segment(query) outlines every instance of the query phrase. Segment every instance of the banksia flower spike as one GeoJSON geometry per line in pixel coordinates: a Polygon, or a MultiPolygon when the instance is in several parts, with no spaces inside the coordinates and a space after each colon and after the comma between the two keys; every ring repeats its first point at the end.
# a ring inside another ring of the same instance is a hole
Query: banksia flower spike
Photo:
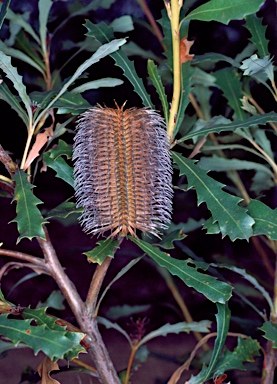
{"type": "Polygon", "coordinates": [[[124,237],[130,234],[136,237],[136,229],[156,235],[159,235],[159,228],[167,228],[166,223],[170,221],[172,206],[172,194],[171,179],[172,173],[171,160],[169,152],[169,140],[167,135],[163,118],[154,111],[146,108],[139,109],[133,108],[124,110],[123,107],[110,108],[98,106],[90,109],[79,117],[73,150],[75,184],[77,207],[83,207],[84,211],[79,218],[85,232],[92,235],[109,231],[111,237],[119,236],[124,237]]]}

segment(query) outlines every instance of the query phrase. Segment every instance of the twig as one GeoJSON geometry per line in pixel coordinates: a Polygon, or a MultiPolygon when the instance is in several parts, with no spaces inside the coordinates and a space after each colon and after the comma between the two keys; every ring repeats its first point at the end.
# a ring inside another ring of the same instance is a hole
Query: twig
{"type": "Polygon", "coordinates": [[[46,264],[49,271],[61,290],[69,305],[76,318],[77,322],[81,325],[83,320],[84,304],[75,287],[68,277],[61,265],[59,261],[50,239],[47,229],[44,227],[45,236],[46,240],[40,239],[42,238],[37,238],[39,244],[43,252],[46,264]]]}
{"type": "Polygon", "coordinates": [[[111,262],[112,258],[110,257],[106,257],[102,264],[97,266],[92,278],[85,304],[87,309],[87,313],[89,317],[93,317],[97,315],[95,312],[95,309],[99,293],[100,290],[107,271],[111,262]]]}
{"type": "Polygon", "coordinates": [[[34,256],[24,253],[16,251],[0,248],[0,255],[5,256],[11,257],[32,263],[44,268],[46,268],[47,267],[44,260],[34,256]]]}
{"type": "Polygon", "coordinates": [[[137,0],[141,7],[144,13],[153,29],[155,35],[162,46],[165,50],[165,47],[163,43],[162,44],[163,36],[158,26],[156,21],[151,12],[146,1],[147,0],[137,0]]]}

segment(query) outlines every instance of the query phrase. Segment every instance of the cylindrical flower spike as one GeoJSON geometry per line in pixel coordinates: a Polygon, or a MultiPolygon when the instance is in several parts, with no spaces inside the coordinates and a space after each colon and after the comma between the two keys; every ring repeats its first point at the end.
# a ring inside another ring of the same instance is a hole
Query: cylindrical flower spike
{"type": "Polygon", "coordinates": [[[84,231],[92,235],[109,231],[111,237],[119,236],[124,237],[130,234],[136,237],[136,229],[158,235],[160,229],[166,228],[171,218],[172,204],[172,168],[169,150],[169,141],[164,120],[159,114],[152,110],[145,108],[139,109],[133,108],[124,110],[123,107],[110,108],[97,106],[90,109],[79,117],[73,150],[75,184],[77,207],[82,207],[84,211],[79,218],[84,231]]]}

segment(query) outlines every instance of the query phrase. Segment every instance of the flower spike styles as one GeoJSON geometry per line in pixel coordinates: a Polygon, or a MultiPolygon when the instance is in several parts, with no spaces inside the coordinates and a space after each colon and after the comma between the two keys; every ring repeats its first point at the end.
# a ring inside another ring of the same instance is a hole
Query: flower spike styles
{"type": "Polygon", "coordinates": [[[80,217],[80,222],[85,232],[93,235],[110,231],[110,237],[124,237],[128,235],[136,236],[136,229],[159,236],[159,229],[167,228],[166,223],[170,222],[172,207],[172,168],[169,150],[169,139],[166,132],[166,126],[162,117],[154,111],[146,108],[134,108],[123,110],[124,106],[113,108],[97,106],[87,111],[79,117],[73,150],[75,184],[77,207],[81,207],[85,210],[80,217]]]}

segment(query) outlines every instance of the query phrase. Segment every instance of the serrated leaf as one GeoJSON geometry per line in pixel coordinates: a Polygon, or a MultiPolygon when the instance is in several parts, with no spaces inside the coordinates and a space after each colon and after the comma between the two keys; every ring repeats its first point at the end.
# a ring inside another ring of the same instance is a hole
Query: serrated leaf
{"type": "Polygon", "coordinates": [[[179,241],[185,238],[186,236],[186,235],[183,231],[183,229],[178,229],[180,230],[175,230],[171,232],[166,233],[162,238],[158,245],[162,248],[165,249],[174,249],[175,247],[173,243],[175,241],[179,241]]]}
{"type": "MultiPolygon", "coordinates": [[[[135,92],[139,95],[142,100],[143,104],[150,107],[154,109],[153,105],[142,81],[138,76],[135,69],[133,62],[129,60],[126,54],[122,50],[119,52],[115,52],[110,55],[115,61],[115,64],[123,70],[124,74],[134,87],[135,92]]],[[[94,24],[87,20],[85,26],[88,30],[87,36],[93,37],[102,43],[110,41],[113,35],[113,31],[111,27],[109,27],[103,22],[99,24],[94,24]]]]}
{"type": "Polygon", "coordinates": [[[240,100],[242,96],[242,85],[241,78],[237,70],[232,68],[224,68],[213,73],[213,75],[216,79],[216,83],[223,92],[224,97],[227,99],[228,103],[234,111],[237,119],[242,120],[246,120],[246,115],[244,111],[241,107],[241,103],[240,100]]]}
{"type": "Polygon", "coordinates": [[[0,29],[1,29],[3,22],[6,16],[7,11],[9,7],[10,3],[11,0],[4,0],[4,1],[1,7],[0,14],[0,29]]]}
{"type": "Polygon", "coordinates": [[[180,169],[180,175],[187,175],[188,183],[189,188],[195,187],[198,198],[198,204],[205,202],[212,215],[214,222],[218,222],[223,237],[228,235],[233,242],[236,239],[248,239],[253,233],[252,227],[255,221],[246,213],[246,209],[238,205],[242,199],[224,192],[222,189],[224,185],[209,177],[205,171],[193,163],[194,161],[187,159],[177,153],[173,152],[172,155],[173,159],[178,165],[180,169]]]}
{"type": "MultiPolygon", "coordinates": [[[[67,332],[62,329],[58,331],[48,328],[45,324],[36,326],[31,325],[31,319],[23,320],[9,319],[6,314],[5,315],[0,316],[0,333],[11,340],[16,345],[21,342],[24,343],[33,349],[35,355],[42,350],[52,361],[58,358],[62,358],[74,347],[76,340],[73,342],[66,335],[67,332]]],[[[79,344],[84,335],[83,333],[78,334],[79,344]]]]}
{"type": "MultiPolygon", "coordinates": [[[[92,65],[99,61],[103,58],[109,55],[115,51],[126,42],[126,39],[114,39],[108,43],[103,45],[88,59],[80,65],[72,76],[65,82],[60,90],[57,94],[48,104],[45,109],[50,109],[61,97],[76,80],[78,78],[82,75],[84,71],[92,65]]],[[[35,123],[37,123],[45,112],[44,110],[36,117],[35,123]]]]}
{"type": "Polygon", "coordinates": [[[269,55],[268,48],[268,41],[265,36],[267,26],[262,25],[262,19],[257,17],[254,13],[253,15],[250,15],[245,18],[246,22],[244,25],[250,32],[252,36],[250,39],[255,45],[257,47],[259,56],[264,57],[269,55]]]}
{"type": "Polygon", "coordinates": [[[163,9],[161,13],[162,14],[162,18],[157,21],[161,25],[163,33],[164,38],[163,38],[162,42],[165,47],[165,49],[164,53],[167,58],[167,65],[172,72],[173,66],[172,47],[171,26],[171,25],[166,9],[163,9]]]}
{"type": "Polygon", "coordinates": [[[260,346],[257,340],[254,340],[251,338],[242,339],[240,336],[238,339],[238,343],[236,347],[233,351],[226,350],[222,359],[218,363],[215,368],[215,370],[219,375],[222,374],[228,370],[232,369],[243,370],[247,370],[243,363],[248,362],[254,362],[254,355],[259,355],[260,346]]]}
{"type": "Polygon", "coordinates": [[[210,127],[208,122],[205,129],[205,127],[200,131],[188,133],[180,139],[179,138],[178,142],[182,142],[186,140],[194,138],[196,136],[200,137],[205,136],[211,133],[219,133],[225,131],[230,131],[234,132],[237,129],[241,129],[248,128],[251,126],[260,125],[264,125],[270,122],[277,122],[277,113],[273,112],[269,112],[262,115],[252,116],[244,121],[235,121],[229,124],[221,124],[210,127]]]}
{"type": "Polygon", "coordinates": [[[251,200],[251,201],[247,208],[249,213],[255,221],[255,223],[253,227],[253,231],[254,235],[266,235],[269,239],[273,240],[277,240],[277,208],[274,210],[269,207],[260,201],[256,200],[251,200]]]}
{"type": "Polygon", "coordinates": [[[230,64],[235,68],[239,68],[240,64],[241,63],[228,56],[218,53],[210,52],[212,53],[206,53],[202,55],[195,55],[193,61],[194,65],[201,66],[208,66],[209,69],[212,69],[216,63],[220,61],[224,61],[230,64]]]}
{"type": "Polygon", "coordinates": [[[273,348],[277,349],[277,324],[272,323],[271,321],[268,321],[264,323],[262,327],[258,328],[261,330],[265,333],[263,336],[265,338],[273,342],[273,348]]]}
{"type": "Polygon", "coordinates": [[[142,338],[142,339],[139,343],[139,345],[145,344],[145,343],[154,338],[161,336],[165,336],[171,333],[173,333],[177,334],[181,332],[187,332],[185,333],[195,332],[208,333],[209,331],[208,327],[211,327],[211,322],[207,320],[201,320],[203,321],[195,322],[191,322],[189,323],[185,322],[181,322],[174,324],[166,324],[159,328],[151,332],[142,338]]]}
{"type": "Polygon", "coordinates": [[[156,262],[162,267],[164,267],[173,275],[177,276],[188,286],[193,288],[197,291],[201,293],[213,302],[225,303],[231,296],[231,286],[223,282],[219,281],[215,278],[197,271],[196,267],[192,266],[193,261],[189,260],[181,260],[175,259],[148,243],[139,239],[131,238],[132,241],[136,244],[156,262]]]}
{"type": "Polygon", "coordinates": [[[17,223],[18,231],[20,235],[17,241],[18,242],[23,238],[31,239],[35,237],[39,237],[45,240],[45,236],[43,228],[43,224],[48,223],[42,216],[36,205],[43,203],[38,198],[34,196],[32,190],[34,187],[27,179],[26,173],[21,170],[17,170],[14,175],[14,180],[16,184],[15,188],[14,197],[13,201],[17,201],[16,209],[17,215],[15,219],[11,221],[17,223]]]}
{"type": "Polygon", "coordinates": [[[60,139],[58,142],[58,145],[52,148],[50,152],[50,158],[53,160],[57,160],[60,156],[64,156],[68,159],[71,159],[72,157],[72,145],[67,144],[66,142],[60,139]]]}
{"type": "Polygon", "coordinates": [[[157,67],[153,61],[154,60],[148,60],[148,64],[147,66],[149,77],[153,84],[159,96],[163,109],[165,121],[168,122],[169,116],[169,110],[168,103],[164,88],[162,83],[161,78],[158,72],[157,67]]]}
{"type": "Polygon", "coordinates": [[[46,219],[55,218],[67,218],[69,215],[74,214],[80,214],[83,212],[83,208],[76,208],[76,204],[72,202],[66,201],[65,201],[53,209],[51,210],[45,215],[46,219]]]}
{"type": "Polygon", "coordinates": [[[119,79],[107,77],[108,78],[104,78],[87,82],[75,88],[71,89],[70,93],[80,93],[84,92],[88,90],[97,89],[103,87],[114,87],[123,84],[123,81],[119,79]]]}
{"type": "Polygon", "coordinates": [[[87,256],[88,260],[94,263],[102,264],[106,257],[111,257],[112,259],[117,248],[119,248],[119,245],[117,240],[116,240],[109,239],[97,242],[98,246],[96,246],[93,250],[86,252],[82,253],[87,256]]]}
{"type": "Polygon", "coordinates": [[[262,78],[260,79],[262,82],[264,76],[272,82],[274,81],[274,68],[272,62],[272,57],[271,59],[267,56],[263,58],[259,58],[256,53],[249,58],[242,61],[242,66],[241,64],[240,69],[244,71],[243,73],[244,75],[255,76],[262,74],[262,78]]]}
{"type": "Polygon", "coordinates": [[[32,118],[32,114],[31,103],[29,96],[27,94],[26,88],[22,80],[23,80],[22,76],[19,75],[16,68],[12,66],[11,62],[11,58],[0,51],[0,67],[4,72],[9,79],[11,80],[21,99],[25,106],[30,122],[32,118]]]}
{"type": "Polygon", "coordinates": [[[43,158],[47,166],[53,169],[56,173],[56,177],[60,178],[66,182],[71,186],[74,187],[73,168],[68,165],[65,160],[61,157],[60,156],[55,159],[51,159],[51,152],[48,151],[43,154],[43,158]]]}
{"type": "Polygon", "coordinates": [[[216,21],[227,24],[232,20],[241,19],[250,14],[256,13],[264,2],[266,0],[244,0],[243,2],[240,0],[211,0],[206,3],[198,7],[188,14],[185,18],[189,20],[216,21]]]}
{"type": "Polygon", "coordinates": [[[28,126],[28,116],[26,112],[21,106],[17,99],[11,92],[7,86],[3,81],[0,85],[0,99],[1,99],[5,101],[9,104],[11,108],[15,110],[26,126],[28,126]]]}
{"type": "Polygon", "coordinates": [[[230,320],[231,314],[227,304],[223,305],[217,303],[218,313],[216,314],[217,326],[217,335],[214,346],[211,358],[208,367],[204,365],[200,373],[196,376],[191,377],[187,383],[188,384],[202,384],[209,379],[212,378],[216,370],[216,365],[219,359],[227,336],[230,320]]]}

